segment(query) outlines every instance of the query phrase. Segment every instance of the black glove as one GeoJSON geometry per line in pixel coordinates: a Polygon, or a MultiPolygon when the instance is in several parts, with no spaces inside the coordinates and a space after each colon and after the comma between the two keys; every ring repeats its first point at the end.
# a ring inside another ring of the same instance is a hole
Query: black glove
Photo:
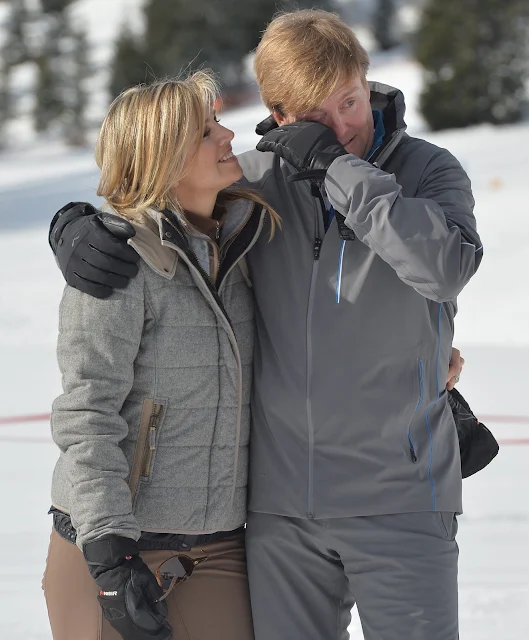
{"type": "MultiPolygon", "coordinates": [[[[348,153],[338,140],[333,130],[320,123],[307,121],[290,124],[271,129],[263,137],[256,146],[257,150],[265,152],[272,152],[281,157],[294,167],[299,173],[288,177],[289,182],[308,179],[319,185],[324,179],[328,168],[337,157],[348,153]]],[[[265,121],[259,125],[264,125],[265,121]]]]}
{"type": "Polygon", "coordinates": [[[50,226],[49,241],[65,280],[71,286],[97,298],[107,298],[115,288],[125,288],[138,271],[139,254],[127,244],[127,240],[135,235],[135,229],[131,224],[121,217],[99,211],[87,203],[69,203],[55,215],[50,226]]]}
{"type": "Polygon", "coordinates": [[[110,535],[84,545],[83,552],[90,572],[100,590],[98,598],[105,617],[124,640],[169,640],[172,635],[172,629],[166,620],[167,606],[165,601],[156,602],[163,592],[154,575],[140,557],[135,540],[115,535],[110,535]]]}
{"type": "Polygon", "coordinates": [[[499,451],[499,445],[490,430],[476,418],[463,396],[454,388],[448,392],[448,402],[452,412],[457,429],[460,451],[462,477],[465,478],[476,473],[489,464],[499,451]]]}
{"type": "Polygon", "coordinates": [[[254,132],[258,135],[263,136],[270,131],[275,128],[279,126],[276,121],[273,115],[269,115],[267,118],[257,124],[254,132]]]}

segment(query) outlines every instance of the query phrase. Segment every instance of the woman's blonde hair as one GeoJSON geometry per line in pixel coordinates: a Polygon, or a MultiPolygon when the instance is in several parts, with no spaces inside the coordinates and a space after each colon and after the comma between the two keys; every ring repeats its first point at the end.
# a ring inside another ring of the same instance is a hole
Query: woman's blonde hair
{"type": "Polygon", "coordinates": [[[300,116],[317,108],[329,97],[343,78],[366,77],[369,67],[369,57],[353,32],[336,14],[321,10],[310,9],[278,14],[268,25],[256,50],[254,68],[262,100],[269,109],[278,111],[282,115],[300,116]]]}
{"type": "MultiPolygon", "coordinates": [[[[97,194],[103,197],[121,216],[140,222],[148,208],[163,210],[167,208],[183,213],[182,208],[174,193],[174,184],[184,177],[194,159],[203,135],[208,108],[213,108],[220,95],[218,85],[212,73],[202,69],[183,79],[171,79],[133,87],[122,92],[112,103],[102,125],[96,145],[95,157],[101,173],[97,194]],[[190,155],[194,149],[195,155],[190,155]]],[[[219,205],[238,198],[250,199],[266,207],[271,215],[272,233],[279,219],[276,213],[256,192],[241,188],[225,189],[219,196],[219,205]]]]}

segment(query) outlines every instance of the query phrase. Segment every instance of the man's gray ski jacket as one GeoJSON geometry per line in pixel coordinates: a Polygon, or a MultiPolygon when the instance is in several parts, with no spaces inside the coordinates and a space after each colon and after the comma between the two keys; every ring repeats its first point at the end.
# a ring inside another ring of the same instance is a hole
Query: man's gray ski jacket
{"type": "Polygon", "coordinates": [[[351,155],[339,157],[329,168],[324,187],[329,202],[345,219],[341,233],[335,217],[325,234],[323,214],[326,201],[308,182],[286,182],[295,169],[272,153],[250,151],[238,157],[246,179],[281,215],[283,227],[270,243],[265,230],[248,256],[256,301],[257,345],[254,367],[250,471],[250,510],[306,518],[328,518],[436,510],[461,512],[461,476],[458,439],[445,388],[453,337],[456,297],[477,270],[483,253],[476,227],[470,182],[464,170],[450,152],[405,133],[403,94],[380,84],[371,84],[372,107],[383,110],[386,137],[370,164],[351,155]]]}

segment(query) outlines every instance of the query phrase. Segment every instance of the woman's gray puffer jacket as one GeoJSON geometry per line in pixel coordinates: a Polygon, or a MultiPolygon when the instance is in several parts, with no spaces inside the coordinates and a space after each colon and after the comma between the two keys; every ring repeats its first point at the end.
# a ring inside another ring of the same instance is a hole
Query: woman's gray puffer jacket
{"type": "Polygon", "coordinates": [[[52,505],[70,514],[79,546],[104,535],[117,534],[138,540],[141,531],[181,533],[213,532],[237,528],[245,522],[253,340],[253,301],[243,257],[259,236],[265,214],[263,207],[245,199],[229,204],[220,239],[220,255],[211,240],[188,225],[183,217],[170,213],[172,225],[158,212],[150,211],[145,224],[135,224],[136,234],[129,242],[141,256],[139,274],[125,289],[115,290],[108,299],[96,299],[67,286],[61,303],[58,350],[64,393],[53,403],[52,435],[61,452],[53,474],[52,505]]]}

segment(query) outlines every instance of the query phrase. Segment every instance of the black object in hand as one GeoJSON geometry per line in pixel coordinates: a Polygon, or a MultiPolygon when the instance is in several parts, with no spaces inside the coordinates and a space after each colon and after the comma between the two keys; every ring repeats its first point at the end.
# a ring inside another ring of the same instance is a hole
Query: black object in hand
{"type": "Polygon", "coordinates": [[[499,445],[490,430],[476,418],[463,396],[454,388],[448,392],[448,402],[451,408],[458,434],[460,451],[462,477],[466,478],[476,473],[489,464],[499,451],[499,445]]]}
{"type": "Polygon", "coordinates": [[[307,121],[288,124],[269,130],[262,138],[256,146],[257,150],[265,152],[272,152],[281,157],[294,167],[299,173],[288,178],[290,182],[309,179],[318,184],[324,180],[328,168],[337,157],[348,153],[338,140],[333,130],[320,123],[307,121]]]}
{"type": "Polygon", "coordinates": [[[154,575],[140,557],[135,540],[115,535],[110,535],[84,545],[83,552],[90,572],[100,589],[98,598],[105,617],[124,640],[169,640],[172,635],[172,630],[166,619],[167,607],[165,601],[157,601],[164,594],[154,575]]]}
{"type": "Polygon", "coordinates": [[[97,298],[107,298],[115,288],[125,288],[138,271],[139,254],[127,244],[127,240],[135,235],[135,229],[129,222],[118,216],[101,212],[88,203],[69,203],[55,215],[50,226],[49,241],[65,280],[71,286],[97,298]]]}

